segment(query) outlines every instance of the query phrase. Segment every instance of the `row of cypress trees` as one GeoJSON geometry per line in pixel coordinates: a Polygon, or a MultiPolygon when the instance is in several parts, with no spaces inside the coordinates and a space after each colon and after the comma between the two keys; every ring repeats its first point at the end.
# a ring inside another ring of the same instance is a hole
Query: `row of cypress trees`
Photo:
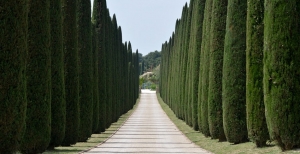
{"type": "Polygon", "coordinates": [[[170,106],[177,116],[188,124],[208,137],[237,144],[251,140],[259,147],[264,146],[268,140],[275,141],[284,151],[300,146],[299,124],[300,120],[298,112],[300,108],[298,94],[300,89],[299,80],[299,71],[300,61],[296,59],[300,53],[300,47],[298,42],[300,34],[299,23],[300,25],[299,14],[300,3],[296,0],[288,1],[280,0],[276,1],[268,0],[190,0],[189,7],[186,3],[183,9],[181,18],[176,21],[175,33],[162,46],[162,54],[160,88],[160,94],[164,101],[170,106]]]}
{"type": "Polygon", "coordinates": [[[80,141],[84,142],[94,133],[100,133],[104,131],[123,114],[133,107],[138,96],[138,51],[132,53],[131,43],[123,43],[121,27],[117,25],[116,16],[111,17],[106,4],[106,0],[95,0],[92,17],[91,16],[91,4],[90,0],[71,1],[67,0],[47,0],[41,1],[13,0],[11,1],[1,1],[0,44],[0,142],[0,153],[14,153],[18,151],[25,154],[30,153],[41,153],[48,148],[52,149],[57,146],[68,146],[80,141]]]}

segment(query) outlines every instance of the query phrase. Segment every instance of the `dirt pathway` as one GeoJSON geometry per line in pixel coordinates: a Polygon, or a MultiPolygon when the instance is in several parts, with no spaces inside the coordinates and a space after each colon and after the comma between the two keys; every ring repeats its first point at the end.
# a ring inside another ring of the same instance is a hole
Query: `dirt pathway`
{"type": "Polygon", "coordinates": [[[175,153],[184,154],[205,154],[209,152],[200,148],[185,137],[170,120],[164,112],[160,106],[157,100],[156,94],[154,92],[143,90],[141,96],[140,102],[137,108],[133,114],[117,132],[110,138],[104,143],[95,148],[85,153],[87,154],[104,153],[108,154],[117,153],[127,153],[150,154],[161,154],[166,153],[177,154],[175,153]]]}

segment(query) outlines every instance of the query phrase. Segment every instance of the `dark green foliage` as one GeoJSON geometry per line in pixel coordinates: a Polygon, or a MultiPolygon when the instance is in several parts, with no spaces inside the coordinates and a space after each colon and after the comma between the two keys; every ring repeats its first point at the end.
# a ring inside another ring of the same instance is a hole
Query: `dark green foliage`
{"type": "Polygon", "coordinates": [[[0,27],[1,36],[0,56],[1,82],[0,91],[4,95],[0,95],[1,107],[1,116],[6,118],[0,120],[0,141],[1,145],[0,153],[15,153],[18,149],[23,153],[41,153],[47,148],[53,148],[60,145],[67,146],[74,144],[78,141],[86,141],[93,131],[99,133],[103,131],[122,114],[132,108],[138,97],[139,52],[132,54],[132,48],[130,42],[128,49],[122,42],[122,34],[121,27],[117,25],[117,21],[115,16],[111,19],[106,4],[106,0],[95,0],[93,19],[91,24],[90,1],[86,0],[73,1],[63,0],[46,1],[17,1],[1,2],[0,13],[1,22],[0,27]],[[27,123],[25,132],[25,121],[27,123]]]}
{"type": "Polygon", "coordinates": [[[287,1],[283,0],[265,0],[264,37],[264,74],[263,78],[264,88],[266,119],[271,139],[275,139],[283,151],[300,146],[300,118],[299,114],[300,106],[299,99],[300,101],[300,87],[299,85],[300,81],[299,77],[300,73],[299,69],[300,65],[299,57],[300,57],[299,35],[300,29],[299,25],[300,5],[299,0],[291,0],[287,1]]]}
{"type": "Polygon", "coordinates": [[[106,44],[108,44],[108,40],[106,38],[108,37],[107,26],[107,14],[106,1],[104,0],[95,0],[94,2],[93,9],[93,13],[92,20],[95,26],[95,39],[97,40],[94,40],[96,46],[93,55],[95,68],[94,71],[94,79],[95,83],[94,98],[95,103],[98,103],[98,126],[95,132],[99,133],[104,131],[107,126],[106,117],[107,117],[106,112],[107,95],[106,88],[107,81],[106,62],[107,64],[106,56],[106,52],[108,48],[106,44]]]}
{"type": "Polygon", "coordinates": [[[222,141],[226,140],[223,128],[222,105],[222,73],[223,63],[224,41],[226,25],[227,4],[227,0],[213,0],[212,17],[211,21],[210,40],[210,56],[209,77],[208,100],[208,118],[210,134],[213,139],[218,139],[222,141]]]}
{"type": "Polygon", "coordinates": [[[140,75],[141,75],[145,72],[144,69],[145,66],[143,61],[141,64],[140,71],[140,75]]]}
{"type": "Polygon", "coordinates": [[[211,32],[210,34],[212,7],[213,0],[206,0],[204,15],[202,39],[201,49],[200,60],[200,73],[199,78],[200,76],[199,83],[199,88],[201,88],[198,95],[199,107],[201,106],[201,111],[198,117],[201,118],[201,122],[199,127],[201,128],[201,132],[206,136],[210,136],[209,124],[208,119],[208,97],[209,77],[210,56],[210,38],[211,32]]]}
{"type": "Polygon", "coordinates": [[[27,105],[26,96],[25,65],[26,67],[25,59],[27,52],[27,33],[28,25],[27,21],[28,17],[28,0],[13,0],[11,1],[1,1],[0,4],[1,7],[0,20],[1,18],[0,27],[0,86],[1,84],[0,93],[0,153],[12,154],[18,150],[19,144],[25,129],[26,105],[27,105]]]}
{"type": "Polygon", "coordinates": [[[98,60],[97,51],[98,46],[97,41],[98,40],[96,36],[96,27],[94,22],[93,20],[92,26],[92,30],[91,28],[92,34],[92,62],[93,71],[92,69],[93,74],[92,78],[93,84],[92,83],[93,95],[93,129],[92,129],[95,134],[100,126],[99,121],[99,98],[98,81],[98,60]]]}
{"type": "Polygon", "coordinates": [[[131,62],[129,62],[128,65],[128,81],[129,85],[128,90],[129,93],[127,94],[129,95],[128,98],[128,108],[131,108],[132,103],[133,99],[133,94],[132,90],[133,86],[131,83],[132,83],[132,71],[133,71],[131,62]]]}
{"type": "Polygon", "coordinates": [[[112,98],[111,102],[112,108],[112,112],[111,116],[112,118],[112,122],[116,122],[118,118],[117,108],[118,106],[119,101],[118,100],[119,94],[119,90],[116,89],[116,86],[113,86],[115,82],[119,86],[118,81],[120,81],[116,79],[117,71],[117,55],[118,49],[117,44],[118,40],[117,27],[117,22],[115,14],[114,14],[112,18],[111,24],[111,38],[112,46],[110,53],[111,51],[111,72],[110,70],[111,79],[112,79],[110,84],[111,88],[110,86],[111,91],[110,96],[112,98]]]}
{"type": "Polygon", "coordinates": [[[91,31],[91,5],[90,0],[79,0],[77,9],[78,21],[78,44],[79,62],[80,90],[80,123],[79,128],[78,141],[82,142],[87,140],[91,136],[92,132],[93,107],[93,90],[92,85],[93,87],[92,72],[93,71],[92,64],[91,31]]]}
{"type": "Polygon", "coordinates": [[[125,101],[124,99],[125,105],[125,110],[128,110],[130,108],[129,105],[129,80],[128,76],[129,77],[128,61],[128,49],[127,42],[125,42],[123,46],[123,56],[125,60],[123,65],[125,66],[124,69],[125,87],[124,91],[125,95],[125,101]]]}
{"type": "Polygon", "coordinates": [[[187,116],[187,124],[191,126],[193,126],[193,117],[191,110],[192,112],[192,96],[191,98],[192,90],[192,70],[193,58],[192,43],[193,43],[192,40],[191,34],[194,33],[194,22],[193,22],[195,7],[194,0],[191,0],[189,6],[189,15],[188,15],[190,20],[189,23],[189,33],[187,37],[187,54],[188,58],[187,63],[187,69],[185,83],[186,84],[185,88],[186,94],[185,92],[185,97],[187,104],[187,111],[188,109],[187,116]]]}
{"type": "Polygon", "coordinates": [[[106,85],[107,79],[107,64],[106,53],[107,47],[105,43],[105,39],[106,35],[104,27],[99,30],[102,32],[102,35],[100,35],[100,39],[98,35],[100,42],[97,44],[101,46],[99,47],[98,48],[98,74],[99,72],[98,81],[99,103],[99,132],[104,132],[106,127],[107,120],[107,116],[106,112],[107,112],[106,108],[107,104],[107,83],[106,85]]]}
{"type": "Polygon", "coordinates": [[[179,61],[179,76],[180,76],[179,80],[178,95],[179,93],[178,99],[180,104],[181,114],[180,112],[180,117],[184,120],[188,119],[187,118],[187,106],[184,104],[186,103],[184,99],[185,99],[185,86],[186,68],[187,55],[186,52],[186,42],[185,40],[187,35],[186,32],[187,34],[188,9],[189,9],[187,3],[186,3],[183,9],[183,19],[182,17],[183,22],[181,32],[181,45],[179,49],[180,51],[181,49],[179,61]]]}
{"type": "Polygon", "coordinates": [[[26,118],[26,130],[21,143],[20,151],[25,154],[30,153],[41,153],[46,150],[50,141],[51,135],[51,65],[50,42],[50,14],[49,16],[50,1],[48,0],[42,1],[30,1],[30,7],[28,15],[28,49],[26,74],[27,78],[27,98],[28,100],[26,118]]]}
{"type": "Polygon", "coordinates": [[[128,92],[129,92],[128,95],[129,95],[128,98],[128,102],[129,108],[128,106],[129,110],[132,106],[134,98],[134,94],[132,90],[133,88],[132,79],[133,75],[132,62],[132,49],[131,42],[129,42],[128,45],[127,55],[128,65],[128,81],[127,81],[129,84],[128,89],[129,87],[128,92]]]}
{"type": "Polygon", "coordinates": [[[132,62],[136,61],[132,53],[131,43],[130,46],[130,53],[127,53],[127,43],[123,44],[122,41],[122,31],[120,26],[118,26],[116,16],[111,17],[106,5],[106,0],[95,0],[94,5],[92,18],[93,28],[92,27],[93,35],[93,61],[94,93],[93,97],[94,105],[94,113],[96,109],[97,118],[94,115],[94,122],[98,117],[98,124],[93,125],[93,130],[95,133],[99,133],[103,132],[124,113],[131,109],[137,97],[137,93],[138,77],[138,69],[132,69],[134,68],[138,68],[138,64],[132,62]],[[128,72],[128,63],[131,62],[130,67],[131,73],[128,72]]]}
{"type": "Polygon", "coordinates": [[[184,41],[185,39],[185,50],[184,48],[185,54],[186,63],[185,67],[186,71],[184,82],[185,86],[183,87],[186,88],[182,91],[184,91],[184,95],[183,99],[186,100],[186,111],[185,115],[187,124],[191,126],[192,126],[192,112],[190,112],[191,107],[190,104],[190,93],[189,89],[190,84],[189,83],[191,79],[190,76],[191,78],[191,59],[192,57],[191,52],[189,49],[190,43],[191,25],[192,20],[193,4],[193,0],[191,0],[188,11],[187,20],[186,30],[185,30],[186,35],[184,41]]]}
{"type": "Polygon", "coordinates": [[[79,111],[79,80],[78,51],[77,44],[78,40],[77,35],[77,15],[76,11],[77,5],[77,1],[63,0],[63,41],[65,57],[65,77],[66,99],[66,126],[65,137],[63,141],[62,145],[67,146],[77,143],[78,135],[80,118],[79,111]]]}
{"type": "Polygon", "coordinates": [[[192,21],[192,29],[191,34],[195,34],[191,36],[191,40],[190,38],[191,43],[190,48],[191,51],[193,56],[192,63],[192,79],[191,83],[192,87],[191,97],[192,115],[192,124],[194,129],[197,130],[199,129],[198,124],[198,93],[199,73],[200,55],[202,39],[202,31],[204,14],[205,2],[205,0],[195,0],[194,3],[194,7],[192,21]]]}
{"type": "Polygon", "coordinates": [[[113,90],[112,89],[113,80],[112,73],[113,69],[112,54],[112,45],[113,47],[112,40],[112,34],[111,36],[112,30],[112,26],[111,19],[109,15],[109,11],[107,10],[106,16],[104,19],[106,20],[107,24],[105,24],[106,28],[106,35],[105,33],[106,38],[105,39],[107,47],[105,52],[106,64],[106,71],[107,69],[106,76],[106,99],[107,97],[106,104],[106,124],[106,128],[108,128],[113,121],[113,116],[112,118],[113,112],[113,98],[114,98],[112,94],[113,90]]]}
{"type": "Polygon", "coordinates": [[[135,77],[134,79],[135,83],[134,81],[135,89],[134,87],[135,93],[135,98],[134,100],[138,99],[139,95],[139,71],[140,73],[139,68],[139,55],[138,57],[139,53],[137,49],[135,55],[135,65],[134,63],[135,67],[135,77]]]}
{"type": "Polygon", "coordinates": [[[159,65],[161,61],[161,52],[157,51],[153,51],[155,52],[151,52],[144,56],[142,58],[143,63],[144,67],[142,69],[146,71],[147,73],[147,71],[151,71],[159,65]]]}
{"type": "Polygon", "coordinates": [[[247,0],[229,0],[228,3],[226,25],[226,29],[224,49],[223,73],[222,86],[222,91],[223,121],[224,131],[228,142],[233,143],[239,143],[247,141],[246,111],[246,56],[245,52],[246,48],[246,16],[247,0]]]}
{"type": "Polygon", "coordinates": [[[128,111],[125,108],[125,95],[126,87],[125,83],[126,81],[125,74],[125,70],[124,66],[125,61],[124,50],[122,40],[122,29],[119,25],[118,30],[118,63],[119,67],[116,67],[119,69],[117,73],[118,73],[117,78],[119,82],[120,87],[118,88],[116,88],[120,91],[119,102],[119,108],[118,106],[119,112],[119,116],[120,116],[128,111]]]}
{"type": "Polygon", "coordinates": [[[182,102],[186,96],[182,91],[185,87],[186,78],[184,77],[188,71],[182,68],[186,68],[187,56],[184,58],[186,50],[188,47],[187,42],[183,39],[189,37],[185,32],[188,28],[185,22],[187,18],[188,14],[188,7],[186,3],[182,10],[182,15],[181,19],[176,21],[175,31],[170,38],[168,43],[167,40],[162,46],[162,52],[163,58],[162,56],[161,71],[161,77],[160,81],[162,82],[160,87],[161,95],[167,104],[172,108],[175,113],[180,119],[184,119],[188,118],[188,107],[184,105],[185,101],[182,102]]]}
{"type": "Polygon", "coordinates": [[[246,74],[247,72],[246,81],[246,87],[247,121],[248,137],[259,147],[266,145],[266,142],[269,138],[265,115],[264,99],[263,90],[263,46],[264,38],[263,34],[264,28],[263,24],[264,0],[248,0],[247,19],[247,43],[246,54],[247,58],[246,63],[246,74]]]}
{"type": "Polygon", "coordinates": [[[51,37],[51,84],[52,88],[51,95],[51,140],[49,145],[50,149],[60,145],[64,137],[65,133],[66,114],[65,93],[64,70],[64,63],[63,42],[62,19],[61,0],[51,0],[50,3],[50,15],[51,37]]]}

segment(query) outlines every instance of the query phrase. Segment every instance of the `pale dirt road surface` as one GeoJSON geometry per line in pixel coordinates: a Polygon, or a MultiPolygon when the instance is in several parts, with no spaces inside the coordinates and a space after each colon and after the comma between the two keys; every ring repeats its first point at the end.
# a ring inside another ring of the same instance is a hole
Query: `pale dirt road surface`
{"type": "Polygon", "coordinates": [[[210,153],[196,145],[186,138],[177,128],[164,112],[160,106],[157,99],[155,92],[147,90],[142,90],[140,102],[137,108],[131,116],[119,130],[110,138],[106,142],[96,147],[85,153],[88,154],[103,154],[101,153],[110,154],[127,153],[138,154],[205,154],[210,153]]]}

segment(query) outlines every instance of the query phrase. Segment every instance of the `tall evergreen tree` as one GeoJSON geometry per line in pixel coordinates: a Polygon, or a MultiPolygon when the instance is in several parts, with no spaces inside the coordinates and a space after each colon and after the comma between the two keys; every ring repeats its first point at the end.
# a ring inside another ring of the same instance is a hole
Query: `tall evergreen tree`
{"type": "Polygon", "coordinates": [[[198,116],[197,112],[198,108],[198,92],[199,74],[200,54],[201,49],[200,51],[202,40],[202,32],[203,20],[205,4],[205,0],[195,0],[194,3],[194,9],[192,17],[192,29],[191,34],[195,35],[191,35],[190,42],[191,42],[190,49],[192,53],[192,69],[191,94],[191,102],[192,112],[191,110],[192,116],[192,123],[194,130],[198,130],[199,129],[198,124],[198,116]]]}
{"type": "Polygon", "coordinates": [[[208,117],[208,96],[209,76],[209,71],[210,51],[210,33],[212,9],[212,4],[213,0],[206,0],[204,15],[202,39],[201,49],[200,60],[200,71],[199,88],[201,88],[201,91],[199,91],[199,95],[198,97],[200,102],[201,108],[201,113],[199,118],[201,118],[201,122],[200,125],[202,133],[206,136],[210,136],[209,126],[208,117]]]}
{"type": "Polygon", "coordinates": [[[226,27],[225,41],[224,48],[223,67],[222,90],[222,99],[223,117],[223,121],[224,131],[228,142],[233,143],[239,143],[247,141],[246,111],[246,56],[245,52],[246,48],[246,20],[247,0],[228,0],[226,27]]]}
{"type": "Polygon", "coordinates": [[[223,59],[224,45],[224,41],[226,26],[227,2],[227,0],[213,0],[212,17],[211,21],[210,42],[210,55],[209,76],[208,99],[208,118],[210,134],[213,139],[218,139],[222,141],[226,140],[223,128],[222,105],[222,75],[223,59]]]}
{"type": "Polygon", "coordinates": [[[101,13],[98,13],[100,8],[99,7],[100,5],[98,0],[94,0],[93,4],[92,19],[92,41],[93,49],[92,47],[93,55],[93,105],[93,132],[96,133],[100,133],[99,128],[100,130],[101,125],[104,125],[100,120],[102,114],[100,105],[99,96],[102,93],[99,93],[99,73],[98,69],[99,65],[99,60],[98,56],[99,52],[99,28],[99,21],[100,17],[99,14],[101,13]]]}
{"type": "Polygon", "coordinates": [[[112,108],[113,106],[112,104],[114,95],[113,97],[111,94],[112,94],[112,82],[113,84],[112,75],[112,58],[111,60],[112,54],[112,34],[111,36],[112,30],[112,25],[111,18],[109,15],[109,11],[110,10],[106,9],[105,17],[104,19],[106,23],[105,26],[105,43],[107,46],[105,49],[106,67],[106,92],[107,90],[106,95],[106,127],[108,128],[112,122],[113,120],[112,114],[113,112],[112,108]]]}
{"type": "Polygon", "coordinates": [[[64,70],[64,63],[63,42],[62,19],[61,0],[51,0],[50,3],[50,14],[51,36],[51,82],[52,89],[51,94],[51,140],[48,148],[53,148],[60,145],[64,137],[65,133],[66,114],[65,93],[64,70]]]}
{"type": "Polygon", "coordinates": [[[135,84],[136,86],[135,87],[136,91],[135,96],[136,94],[135,99],[135,100],[138,99],[139,95],[139,71],[140,73],[139,66],[139,55],[138,57],[139,53],[137,48],[135,55],[136,53],[135,62],[136,69],[135,80],[135,84]]]}
{"type": "Polygon", "coordinates": [[[79,128],[78,141],[85,141],[91,136],[92,132],[93,107],[93,104],[92,73],[93,70],[92,65],[91,31],[91,4],[90,0],[79,0],[77,9],[78,21],[78,49],[79,57],[80,88],[80,116],[80,123],[79,128]]]}
{"type": "Polygon", "coordinates": [[[44,1],[30,1],[30,7],[28,15],[28,49],[26,74],[27,76],[27,94],[28,102],[27,106],[26,123],[26,130],[24,135],[22,141],[20,149],[22,153],[40,153],[46,150],[50,141],[51,135],[51,64],[50,41],[50,0],[46,0],[44,1]]]}
{"type": "Polygon", "coordinates": [[[118,118],[117,107],[118,107],[118,103],[119,91],[116,87],[117,86],[112,86],[115,82],[118,85],[117,72],[117,54],[118,50],[117,43],[118,38],[117,33],[117,21],[116,16],[114,13],[113,16],[111,20],[111,46],[112,50],[110,51],[111,53],[111,58],[110,56],[111,64],[111,68],[110,72],[111,78],[111,93],[110,93],[112,101],[111,100],[112,110],[112,122],[116,122],[118,118]],[[113,96],[114,94],[114,97],[112,97],[113,96]]]}
{"type": "Polygon", "coordinates": [[[132,79],[132,71],[133,71],[131,66],[132,64],[132,49],[131,42],[129,42],[128,45],[127,55],[128,63],[128,81],[127,81],[129,85],[128,88],[129,88],[128,91],[128,104],[129,108],[127,109],[130,109],[131,108],[133,103],[132,104],[133,100],[133,95],[132,88],[133,90],[132,79]]]}
{"type": "MultiPolygon", "coordinates": [[[[93,71],[93,76],[92,78],[93,82],[92,86],[93,90],[93,133],[97,133],[98,130],[100,126],[99,119],[100,118],[99,114],[99,97],[98,80],[98,60],[97,51],[98,46],[97,42],[98,42],[96,30],[96,25],[94,20],[92,20],[92,30],[91,28],[92,34],[92,53],[93,57],[92,58],[93,71]]],[[[96,2],[96,1],[97,0],[93,1],[96,2]]],[[[94,5],[95,7],[95,2],[94,5]]],[[[94,13],[94,10],[93,11],[94,13]]]]}
{"type": "Polygon", "coordinates": [[[95,131],[98,133],[105,131],[105,129],[107,125],[106,119],[107,115],[106,114],[107,110],[106,108],[107,98],[106,81],[107,77],[106,68],[106,62],[107,38],[106,40],[107,34],[108,34],[106,30],[107,28],[107,11],[106,0],[94,0],[92,20],[95,25],[96,30],[95,35],[95,40],[96,38],[95,45],[96,43],[94,54],[94,65],[95,63],[94,79],[96,83],[94,86],[95,86],[94,98],[98,99],[94,101],[98,102],[98,106],[99,104],[98,111],[98,116],[99,114],[98,121],[99,125],[97,129],[95,131]]]}
{"type": "Polygon", "coordinates": [[[0,51],[1,49],[0,58],[0,86],[1,84],[0,93],[0,153],[5,153],[10,154],[14,153],[18,150],[19,144],[25,129],[26,105],[27,105],[26,94],[26,76],[25,72],[26,66],[27,42],[28,28],[28,0],[13,0],[9,1],[0,1],[1,11],[0,16],[1,20],[0,25],[0,51]]]}
{"type": "Polygon", "coordinates": [[[300,101],[300,88],[299,84],[300,82],[299,73],[300,62],[298,58],[300,57],[299,45],[300,33],[300,22],[299,18],[300,12],[300,4],[298,0],[288,0],[290,1],[279,0],[275,1],[271,0],[265,0],[264,31],[264,76],[263,76],[265,109],[266,113],[266,119],[270,136],[273,139],[277,141],[282,150],[286,150],[300,146],[300,118],[299,114],[300,106],[299,99],[300,101]]]}
{"type": "MultiPolygon", "coordinates": [[[[189,7],[187,19],[186,36],[185,40],[186,42],[185,48],[186,56],[186,73],[184,81],[185,85],[184,95],[184,99],[186,102],[186,111],[187,109],[186,118],[186,123],[191,126],[192,126],[192,115],[190,101],[190,83],[189,85],[191,78],[191,62],[192,57],[190,48],[190,44],[191,26],[193,9],[193,0],[191,0],[189,4],[189,7]]],[[[171,42],[171,39],[170,40],[171,42]]]]}
{"type": "Polygon", "coordinates": [[[129,84],[128,79],[129,81],[128,74],[129,74],[128,71],[128,55],[127,57],[128,47],[127,42],[125,42],[123,48],[123,56],[125,61],[124,62],[124,67],[123,65],[125,72],[124,70],[125,75],[124,73],[125,82],[124,80],[125,86],[124,92],[125,94],[125,110],[128,110],[129,108],[129,84]]]}
{"type": "Polygon", "coordinates": [[[269,140],[269,136],[266,122],[265,113],[264,101],[263,88],[263,47],[264,37],[263,33],[264,29],[263,23],[264,11],[264,0],[248,0],[247,19],[247,31],[246,66],[246,74],[247,72],[246,81],[246,87],[247,121],[248,137],[254,142],[255,142],[257,147],[260,147],[266,145],[266,141],[269,140]]]}
{"type": "Polygon", "coordinates": [[[126,75],[125,69],[126,71],[125,64],[124,47],[122,39],[122,29],[119,25],[118,30],[119,40],[119,60],[120,60],[119,64],[120,72],[119,77],[121,86],[120,89],[121,96],[120,97],[120,115],[121,115],[127,112],[126,107],[126,103],[125,98],[126,98],[125,94],[126,88],[126,84],[125,84],[127,80],[126,81],[125,73],[126,75]]]}
{"type": "Polygon", "coordinates": [[[184,97],[185,89],[185,85],[186,69],[186,44],[185,39],[187,34],[186,33],[187,22],[188,10],[189,9],[187,3],[186,3],[183,9],[181,30],[181,34],[180,39],[181,45],[178,49],[179,53],[179,62],[178,64],[180,69],[179,70],[179,76],[180,76],[178,80],[179,80],[178,94],[178,99],[180,106],[180,116],[184,121],[186,118],[186,112],[187,114],[186,107],[184,97]]]}
{"type": "Polygon", "coordinates": [[[78,139],[79,124],[80,120],[79,109],[79,79],[78,50],[77,41],[78,43],[77,30],[77,15],[76,11],[77,5],[77,1],[63,0],[63,38],[63,42],[65,57],[65,70],[66,74],[65,78],[66,98],[66,124],[65,137],[63,141],[62,145],[67,146],[71,145],[76,143],[78,139]]]}

